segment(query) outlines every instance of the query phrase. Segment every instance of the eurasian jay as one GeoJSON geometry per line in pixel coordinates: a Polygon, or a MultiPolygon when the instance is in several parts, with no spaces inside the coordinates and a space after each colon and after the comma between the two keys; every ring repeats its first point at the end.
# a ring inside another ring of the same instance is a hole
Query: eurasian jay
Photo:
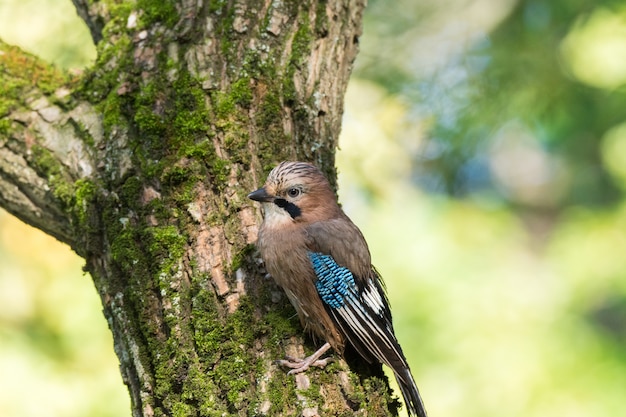
{"type": "Polygon", "coordinates": [[[404,398],[409,415],[426,417],[426,411],[405,357],[394,333],[389,305],[380,275],[372,265],[368,246],[361,232],[340,208],[329,183],[320,170],[311,164],[300,162],[282,162],[271,171],[263,187],[249,194],[248,198],[263,203],[264,219],[260,229],[257,243],[268,272],[283,289],[296,310],[304,328],[327,342],[317,351],[305,359],[278,361],[283,365],[293,368],[290,374],[304,371],[313,365],[322,366],[327,362],[319,358],[332,347],[338,354],[342,355],[347,340],[366,361],[383,363],[392,369],[404,398]]]}

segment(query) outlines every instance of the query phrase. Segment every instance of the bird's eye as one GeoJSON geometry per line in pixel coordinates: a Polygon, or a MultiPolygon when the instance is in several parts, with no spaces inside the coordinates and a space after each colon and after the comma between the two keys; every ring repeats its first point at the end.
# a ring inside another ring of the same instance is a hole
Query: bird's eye
{"type": "Polygon", "coordinates": [[[298,197],[302,191],[298,188],[292,187],[294,188],[289,188],[287,191],[288,196],[292,198],[298,197]]]}

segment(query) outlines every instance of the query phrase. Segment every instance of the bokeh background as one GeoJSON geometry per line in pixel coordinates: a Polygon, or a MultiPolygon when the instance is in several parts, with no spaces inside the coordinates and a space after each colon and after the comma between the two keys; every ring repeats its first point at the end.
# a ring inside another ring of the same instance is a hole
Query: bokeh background
{"type": "MultiPolygon", "coordinates": [[[[375,264],[386,279],[396,330],[411,364],[431,417],[579,417],[626,416],[626,4],[621,0],[396,0],[369,0],[361,49],[347,95],[343,131],[337,156],[341,202],[369,240],[375,264]]],[[[81,262],[68,248],[0,211],[0,415],[10,417],[130,416],[128,396],[120,378],[109,332],[90,278],[81,272],[81,262]]],[[[87,67],[96,56],[87,31],[68,0],[1,0],[0,5],[0,37],[65,68],[87,67]]]]}

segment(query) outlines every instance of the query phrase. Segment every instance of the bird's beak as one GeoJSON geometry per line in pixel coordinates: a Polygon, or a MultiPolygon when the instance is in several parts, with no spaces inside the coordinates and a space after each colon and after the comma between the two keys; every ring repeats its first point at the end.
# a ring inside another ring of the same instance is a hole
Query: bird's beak
{"type": "Polygon", "coordinates": [[[247,197],[253,200],[260,202],[269,202],[273,201],[274,197],[273,195],[268,194],[265,188],[260,188],[250,193],[247,197]]]}

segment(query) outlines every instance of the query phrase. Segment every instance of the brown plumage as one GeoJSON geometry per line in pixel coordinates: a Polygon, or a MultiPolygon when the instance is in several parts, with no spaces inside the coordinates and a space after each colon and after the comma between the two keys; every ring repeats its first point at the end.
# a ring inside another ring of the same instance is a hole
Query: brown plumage
{"type": "Polygon", "coordinates": [[[315,166],[300,162],[283,162],[271,171],[263,187],[251,193],[249,198],[263,203],[265,217],[259,232],[258,246],[268,271],[285,291],[296,310],[304,328],[328,342],[311,356],[300,361],[281,361],[294,369],[289,373],[302,372],[312,365],[326,364],[318,358],[331,347],[339,354],[343,353],[346,342],[350,342],[364,359],[370,362],[381,362],[392,368],[396,376],[410,414],[425,417],[426,413],[406,360],[393,332],[390,309],[379,275],[372,265],[368,247],[360,231],[342,211],[327,180],[315,166]]]}

